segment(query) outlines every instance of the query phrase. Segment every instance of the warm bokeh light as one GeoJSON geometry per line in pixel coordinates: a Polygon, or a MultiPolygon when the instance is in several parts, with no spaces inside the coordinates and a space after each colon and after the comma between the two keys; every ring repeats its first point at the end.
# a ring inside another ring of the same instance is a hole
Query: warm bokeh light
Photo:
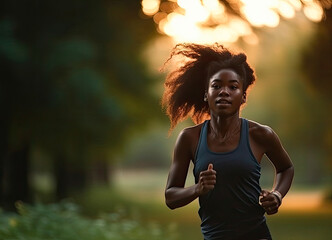
{"type": "Polygon", "coordinates": [[[306,17],[312,21],[317,22],[321,21],[321,20],[323,16],[323,9],[317,3],[313,2],[311,2],[311,3],[305,6],[303,10],[306,17]]]}
{"type": "Polygon", "coordinates": [[[295,17],[296,12],[302,10],[307,18],[315,22],[321,21],[324,14],[323,8],[313,0],[249,0],[228,1],[228,3],[237,8],[241,17],[237,16],[226,9],[225,5],[220,0],[170,0],[166,1],[154,0],[142,0],[142,10],[145,15],[152,16],[154,21],[158,26],[158,31],[173,38],[175,42],[185,42],[208,43],[221,42],[225,44],[234,42],[241,38],[246,42],[250,44],[258,44],[258,37],[252,32],[252,27],[278,27],[281,18],[289,19],[295,17]]]}
{"type": "Polygon", "coordinates": [[[241,12],[245,17],[253,26],[258,27],[268,26],[269,27],[276,27],[279,23],[279,15],[273,10],[272,9],[276,7],[272,2],[273,1],[264,1],[265,4],[262,4],[262,1],[252,0],[253,1],[247,0],[242,0],[243,5],[241,8],[241,12]]]}
{"type": "Polygon", "coordinates": [[[283,17],[286,18],[293,18],[295,15],[295,10],[291,4],[286,1],[279,1],[278,10],[279,14],[283,17]]]}
{"type": "Polygon", "coordinates": [[[149,16],[153,16],[155,14],[159,11],[160,0],[142,0],[142,11],[143,11],[145,15],[149,16]]]}
{"type": "Polygon", "coordinates": [[[287,0],[287,2],[289,2],[296,11],[297,11],[301,10],[302,6],[302,4],[300,0],[287,0]]]}

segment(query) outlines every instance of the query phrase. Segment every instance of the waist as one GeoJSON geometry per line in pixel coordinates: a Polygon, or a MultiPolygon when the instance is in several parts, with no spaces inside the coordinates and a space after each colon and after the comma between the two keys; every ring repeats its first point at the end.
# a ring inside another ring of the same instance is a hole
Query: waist
{"type": "MultiPolygon", "coordinates": [[[[225,240],[242,239],[238,237],[247,236],[248,233],[253,233],[258,227],[266,222],[265,216],[259,214],[247,219],[225,219],[221,220],[212,216],[202,221],[201,228],[203,236],[207,240],[217,240],[221,239],[225,240]]],[[[248,237],[243,239],[249,239],[248,237]]]]}

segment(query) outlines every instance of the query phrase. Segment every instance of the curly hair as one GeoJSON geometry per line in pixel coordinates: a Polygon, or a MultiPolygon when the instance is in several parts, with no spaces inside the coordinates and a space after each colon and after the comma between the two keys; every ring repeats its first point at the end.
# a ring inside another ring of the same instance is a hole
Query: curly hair
{"type": "Polygon", "coordinates": [[[250,85],[255,81],[254,71],[247,62],[247,58],[244,53],[234,54],[223,46],[216,43],[212,45],[188,44],[187,43],[178,44],[174,47],[168,60],[166,61],[164,67],[173,57],[180,57],[182,65],[177,64],[174,70],[168,74],[164,85],[165,89],[162,98],[162,105],[170,119],[171,125],[170,131],[181,121],[185,120],[189,116],[195,124],[201,123],[210,116],[208,103],[203,100],[204,95],[207,89],[209,78],[221,69],[232,69],[240,76],[243,81],[244,94],[250,85]]]}

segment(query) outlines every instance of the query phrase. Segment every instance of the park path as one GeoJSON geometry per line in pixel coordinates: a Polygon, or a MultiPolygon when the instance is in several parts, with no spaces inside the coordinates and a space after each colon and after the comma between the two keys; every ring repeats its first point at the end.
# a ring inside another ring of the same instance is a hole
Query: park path
{"type": "Polygon", "coordinates": [[[323,190],[319,190],[303,191],[291,190],[283,200],[282,209],[284,211],[308,212],[324,212],[329,211],[331,214],[332,210],[332,204],[327,204],[324,200],[324,192],[323,190]]]}
{"type": "MultiPolygon", "coordinates": [[[[163,170],[126,170],[122,169],[115,172],[115,182],[117,186],[129,195],[135,196],[135,199],[142,201],[147,201],[151,200],[164,202],[164,189],[167,177],[167,171],[163,170]]],[[[304,190],[297,190],[296,188],[292,188],[285,198],[284,197],[282,206],[280,210],[284,212],[292,211],[293,212],[301,212],[305,213],[312,212],[332,213],[332,204],[328,204],[324,203],[324,189],[304,190]]]]}

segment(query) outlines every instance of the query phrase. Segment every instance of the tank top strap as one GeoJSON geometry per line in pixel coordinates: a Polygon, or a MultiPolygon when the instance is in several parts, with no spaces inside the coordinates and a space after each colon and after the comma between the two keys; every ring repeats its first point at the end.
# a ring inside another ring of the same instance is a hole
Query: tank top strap
{"type": "Polygon", "coordinates": [[[241,118],[242,125],[241,126],[241,131],[240,140],[238,148],[246,148],[248,145],[248,140],[249,132],[248,123],[247,119],[241,118]]]}
{"type": "Polygon", "coordinates": [[[203,124],[201,129],[200,134],[199,140],[197,145],[195,155],[194,161],[195,163],[199,152],[200,151],[206,151],[207,146],[206,145],[207,129],[208,121],[210,120],[205,120],[203,124]]]}
{"type": "MultiPolygon", "coordinates": [[[[249,131],[248,120],[243,118],[241,118],[241,128],[240,139],[237,147],[234,151],[243,151],[247,149],[251,150],[250,149],[249,144],[249,131]]],[[[195,163],[198,156],[200,152],[210,152],[207,145],[207,137],[208,125],[210,120],[206,120],[203,124],[201,130],[199,139],[195,154],[194,163],[195,163]]]]}

